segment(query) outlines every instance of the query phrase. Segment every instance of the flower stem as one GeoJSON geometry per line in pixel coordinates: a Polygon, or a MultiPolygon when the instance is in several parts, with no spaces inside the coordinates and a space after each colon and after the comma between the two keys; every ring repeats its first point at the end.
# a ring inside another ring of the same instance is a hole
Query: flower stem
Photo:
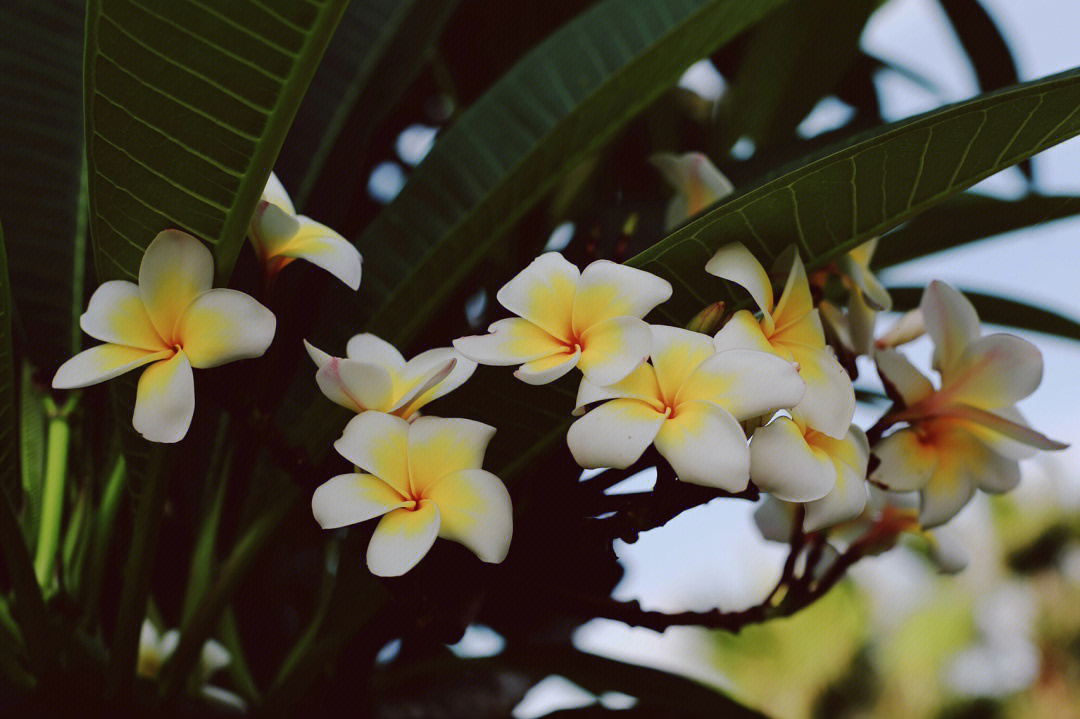
{"type": "Polygon", "coordinates": [[[126,461],[121,453],[117,458],[106,484],[97,512],[91,548],[91,558],[86,570],[87,574],[84,582],[87,587],[82,623],[85,627],[96,618],[102,584],[104,568],[117,510],[127,480],[126,461]]]}
{"type": "Polygon", "coordinates": [[[63,503],[71,432],[68,417],[74,406],[76,399],[73,395],[59,410],[49,397],[44,400],[49,417],[42,511],[34,567],[38,582],[44,587],[50,582],[55,566],[55,560],[59,542],[63,512],[63,503]]]}

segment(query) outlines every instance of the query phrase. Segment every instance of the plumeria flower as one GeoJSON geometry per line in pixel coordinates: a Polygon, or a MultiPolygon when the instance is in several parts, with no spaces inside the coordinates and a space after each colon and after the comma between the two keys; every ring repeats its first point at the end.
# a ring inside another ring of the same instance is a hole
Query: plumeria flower
{"type": "Polygon", "coordinates": [[[881,336],[874,343],[875,348],[894,348],[919,338],[926,333],[926,326],[920,309],[916,308],[904,314],[881,336]]]}
{"type": "Polygon", "coordinates": [[[352,419],[335,445],[337,452],[366,472],[335,476],[315,490],[311,505],[316,519],[324,529],[338,528],[381,517],[367,550],[367,564],[372,573],[381,576],[402,576],[424,557],[438,536],[463,544],[484,562],[499,563],[506,557],[512,534],[512,508],[509,494],[499,478],[481,468],[486,447],[496,430],[485,424],[465,419],[421,417],[411,424],[397,416],[376,412],[367,412],[352,419]]]}
{"type": "Polygon", "coordinates": [[[104,342],[73,357],[57,369],[52,387],[62,389],[86,387],[149,364],[139,379],[133,422],[135,429],[149,441],[177,442],[186,435],[193,415],[195,399],[192,368],[210,368],[237,360],[262,356],[274,337],[276,322],[274,315],[250,296],[230,289],[211,289],[214,271],[212,253],[197,239],[176,229],[159,233],[146,250],[141,262],[137,284],[121,280],[104,282],[92,295],[86,312],[80,317],[80,326],[88,335],[104,342]]]}
{"type": "MultiPolygon", "coordinates": [[[[175,629],[160,633],[152,621],[147,618],[142,624],[139,641],[136,670],[138,675],[148,679],[156,679],[162,667],[175,651],[179,642],[179,632],[175,629]]],[[[231,662],[231,655],[225,647],[215,640],[211,639],[206,641],[202,648],[196,671],[196,675],[202,694],[212,700],[229,705],[241,710],[246,709],[246,702],[240,697],[223,689],[207,684],[211,677],[231,662]]]]}
{"type": "Polygon", "coordinates": [[[977,487],[995,494],[1013,489],[1021,479],[1017,460],[1032,456],[1035,449],[1061,449],[1066,446],[1030,429],[1013,405],[1035,391],[1042,378],[1042,359],[1039,350],[1029,342],[1008,334],[983,335],[979,319],[970,302],[950,286],[935,280],[924,293],[919,309],[934,343],[933,367],[941,374],[941,389],[934,390],[933,384],[894,349],[879,350],[874,354],[883,380],[904,406],[892,418],[909,425],[887,436],[873,448],[881,463],[871,477],[887,488],[900,491],[920,490],[919,524],[932,528],[950,519],[968,502],[977,487]]]}
{"type": "Polygon", "coordinates": [[[394,346],[370,333],[360,333],[351,338],[346,345],[346,358],[333,357],[304,341],[309,355],[318,367],[316,380],[324,395],[334,402],[356,413],[371,411],[384,412],[408,419],[414,419],[419,408],[463,385],[475,371],[476,363],[463,357],[452,348],[438,348],[421,353],[407,362],[394,346]]]}
{"type": "Polygon", "coordinates": [[[699,152],[691,152],[680,155],[664,152],[654,154],[649,160],[673,188],[676,193],[668,205],[665,216],[665,230],[672,231],[710,206],[734,192],[734,186],[712,163],[707,156],[699,152]]]}
{"type": "Polygon", "coordinates": [[[854,389],[848,375],[826,344],[819,313],[814,307],[804,266],[796,253],[779,258],[778,266],[791,268],[780,300],[774,303],[772,284],[764,268],[740,242],[723,246],[706,265],[706,272],[743,286],[763,313],[760,321],[748,310],[737,311],[715,337],[716,351],[735,349],[754,349],[768,352],[797,363],[808,388],[797,408],[809,426],[835,439],[843,439],[847,434],[855,409],[854,389]]]}
{"type": "Polygon", "coordinates": [[[750,445],[750,478],[758,488],[784,501],[806,503],[804,531],[814,531],[854,518],[862,512],[866,502],[866,477],[869,454],[868,440],[862,430],[853,424],[843,439],[835,439],[808,427],[798,410],[792,410],[790,417],[777,416],[769,424],[755,430],[750,445]]]}
{"type": "Polygon", "coordinates": [[[652,326],[652,363],[642,365],[619,383],[603,388],[583,378],[578,393],[576,414],[581,414],[589,405],[601,403],[572,424],[566,440],[575,459],[583,468],[627,468],[653,443],[681,480],[731,491],[742,491],[749,481],[750,461],[745,435],[739,422],[778,409],[792,406],[800,400],[806,387],[793,364],[771,354],[749,350],[733,350],[715,353],[709,337],[692,331],[666,326],[652,326]]]}
{"type": "Polygon", "coordinates": [[[647,359],[650,353],[652,337],[648,326],[641,318],[672,295],[672,287],[668,282],[647,272],[605,260],[594,261],[582,272],[558,253],[548,252],[541,255],[498,291],[497,300],[518,317],[498,320],[488,328],[490,334],[460,338],[454,341],[455,348],[464,356],[486,365],[521,365],[514,375],[530,384],[546,384],[559,378],[577,366],[589,381],[599,385],[609,385],[620,381],[647,359]]]}
{"type": "Polygon", "coordinates": [[[353,290],[358,289],[361,279],[361,255],[354,246],[333,230],[305,216],[297,214],[290,198],[276,175],[271,173],[249,227],[249,239],[268,277],[274,277],[288,264],[297,259],[303,259],[329,272],[353,290]]]}
{"type": "Polygon", "coordinates": [[[842,312],[839,308],[828,302],[821,302],[820,309],[822,319],[830,326],[846,348],[855,354],[868,354],[874,343],[874,330],[878,312],[891,310],[891,298],[885,288],[868,268],[879,239],[874,238],[854,249],[837,260],[836,268],[848,292],[846,311],[842,312]]]}

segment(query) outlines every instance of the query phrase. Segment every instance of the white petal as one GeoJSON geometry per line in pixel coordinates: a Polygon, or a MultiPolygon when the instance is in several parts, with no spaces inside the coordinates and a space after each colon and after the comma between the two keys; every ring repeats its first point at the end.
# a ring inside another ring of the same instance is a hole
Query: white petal
{"type": "Polygon", "coordinates": [[[705,360],[714,354],[712,343],[706,335],[676,327],[652,325],[652,345],[651,360],[662,396],[672,403],[687,379],[705,360]]]}
{"type": "Polygon", "coordinates": [[[652,345],[652,334],[649,326],[643,320],[628,316],[621,316],[605,320],[590,326],[581,336],[581,355],[577,366],[590,381],[602,386],[614,384],[622,380],[631,372],[648,359],[652,345]]]}
{"type": "Polygon", "coordinates": [[[86,311],[80,318],[80,327],[90,336],[103,342],[156,351],[170,348],[157,333],[146,311],[138,286],[130,282],[117,280],[103,283],[96,289],[91,297],[86,311]]]}
{"type": "Polygon", "coordinates": [[[933,393],[934,389],[930,381],[909,362],[905,356],[892,349],[876,349],[873,354],[881,379],[895,389],[905,405],[911,406],[933,393]]]}
{"type": "Polygon", "coordinates": [[[830,348],[818,349],[801,345],[789,346],[795,360],[800,366],[799,373],[806,384],[805,394],[796,407],[803,415],[808,425],[834,438],[844,438],[854,416],[855,400],[853,385],[847,373],[837,360],[830,348]]]}
{"type": "Polygon", "coordinates": [[[408,461],[408,447],[409,423],[399,417],[379,412],[365,412],[353,418],[346,426],[342,435],[334,444],[335,450],[350,462],[387,483],[402,496],[411,496],[408,461]]]}
{"type": "Polygon", "coordinates": [[[295,209],[291,200],[288,194],[280,180],[273,171],[269,176],[261,197],[261,199],[276,205],[290,214],[295,214],[295,209]]]}
{"type": "Polygon", "coordinates": [[[807,444],[802,432],[794,421],[786,417],[778,417],[769,424],[756,430],[750,443],[750,478],[759,489],[785,501],[794,502],[804,502],[820,499],[830,492],[837,483],[837,469],[828,455],[823,451],[807,444]]]}
{"type": "Polygon", "coordinates": [[[401,354],[393,345],[371,333],[361,333],[353,336],[348,342],[346,349],[346,356],[350,359],[378,365],[394,370],[401,370],[406,366],[406,362],[401,354]]]}
{"type": "Polygon", "coordinates": [[[362,268],[362,258],[356,247],[331,229],[301,215],[299,231],[289,244],[280,252],[281,256],[305,260],[325,270],[340,280],[352,290],[357,290],[361,282],[362,268]]]}
{"type": "Polygon", "coordinates": [[[858,354],[868,354],[872,349],[874,342],[874,334],[878,311],[870,307],[865,301],[863,296],[853,291],[848,299],[847,310],[848,325],[850,332],[852,349],[858,354]]]}
{"type": "Polygon", "coordinates": [[[618,383],[606,386],[596,385],[583,378],[579,386],[574,416],[583,414],[587,406],[600,401],[617,398],[636,399],[649,403],[661,413],[665,405],[656,376],[655,368],[648,364],[643,364],[618,383]]]}
{"type": "Polygon", "coordinates": [[[316,375],[316,380],[320,389],[327,398],[343,407],[357,413],[373,410],[381,412],[390,412],[393,399],[393,384],[391,376],[387,370],[377,365],[332,357],[329,361],[321,365],[316,375]]]}
{"type": "Polygon", "coordinates": [[[179,350],[171,359],[156,362],[144,370],[138,383],[136,402],[133,419],[134,428],[149,441],[169,443],[179,442],[186,435],[193,416],[195,399],[192,367],[185,353],[179,350]]]}
{"type": "Polygon", "coordinates": [[[702,362],[683,384],[675,399],[675,404],[695,400],[707,400],[720,405],[741,421],[783,408],[790,408],[801,402],[807,387],[795,365],[775,355],[751,350],[731,350],[717,353],[702,362]]]}
{"type": "Polygon", "coordinates": [[[838,263],[843,272],[851,279],[858,289],[858,294],[864,298],[867,305],[877,311],[887,311],[891,309],[891,298],[884,287],[866,265],[855,260],[850,253],[840,258],[838,263]]]}
{"type": "Polygon", "coordinates": [[[606,467],[623,469],[633,464],[653,441],[667,417],[648,404],[640,401],[627,399],[615,399],[596,407],[572,424],[567,435],[568,446],[577,463],[584,468],[606,467]]]}
{"type": "Polygon", "coordinates": [[[876,340],[875,345],[883,348],[890,347],[895,347],[917,339],[926,333],[926,327],[921,310],[917,308],[904,314],[886,333],[876,340]]]}
{"type": "Polygon", "coordinates": [[[289,247],[300,230],[300,221],[295,215],[274,204],[261,200],[256,209],[249,227],[249,238],[259,259],[264,262],[283,255],[284,251],[289,247]]]}
{"type": "Polygon", "coordinates": [[[454,349],[449,347],[429,350],[409,360],[401,375],[402,385],[421,387],[452,362],[450,370],[439,382],[411,402],[412,406],[417,409],[436,399],[445,395],[464,384],[474,372],[478,363],[466,358],[454,349]]]}
{"type": "Polygon", "coordinates": [[[557,252],[548,252],[540,255],[498,291],[497,298],[498,302],[515,314],[531,322],[560,340],[571,341],[573,334],[571,326],[575,295],[580,274],[577,268],[557,252]]]}
{"type": "Polygon", "coordinates": [[[943,378],[948,378],[969,344],[981,336],[981,325],[975,309],[963,295],[945,283],[934,280],[925,290],[920,303],[920,311],[928,332],[933,340],[935,348],[932,366],[942,374],[943,378]]]}
{"type": "Polygon", "coordinates": [[[930,481],[937,463],[937,453],[933,446],[921,441],[916,431],[912,429],[901,429],[879,441],[873,448],[873,453],[881,461],[872,473],[872,479],[892,491],[909,491],[921,489],[930,481]]]}
{"type": "Polygon", "coordinates": [[[962,403],[989,410],[1010,406],[1032,394],[1041,382],[1043,369],[1041,353],[1034,345],[1018,337],[1006,334],[994,334],[972,341],[966,348],[959,360],[955,363],[948,379],[943,378],[942,394],[947,394],[951,402],[962,403]]]}
{"type": "Polygon", "coordinates": [[[158,334],[169,347],[175,344],[173,333],[177,321],[190,302],[212,287],[214,269],[213,258],[209,250],[200,241],[188,234],[177,230],[167,230],[158,234],[148,247],[141,261],[139,273],[139,289],[148,314],[158,334]]]}
{"type": "Polygon", "coordinates": [[[370,571],[377,576],[400,576],[410,570],[427,554],[438,535],[441,523],[439,509],[433,501],[425,499],[419,502],[415,509],[397,509],[383,516],[374,533],[367,549],[367,564],[370,571]]]}
{"type": "Polygon", "coordinates": [[[172,349],[154,351],[111,344],[104,344],[93,347],[74,356],[61,365],[54,376],[52,386],[57,389],[70,389],[84,387],[102,382],[129,371],[153,362],[170,358],[174,354],[172,349]]]}
{"type": "Polygon", "coordinates": [[[766,495],[758,504],[754,512],[754,520],[763,538],[769,541],[784,543],[790,542],[791,537],[796,505],[791,503],[784,502],[770,495],[766,495]]]}
{"type": "Polygon", "coordinates": [[[510,496],[501,480],[493,474],[480,469],[467,469],[448,474],[426,490],[426,497],[432,500],[439,508],[441,519],[439,536],[462,544],[468,548],[484,562],[499,563],[506,557],[512,536],[512,508],[510,496]]]}
{"type": "Polygon", "coordinates": [[[321,367],[326,362],[328,362],[333,357],[327,353],[320,350],[312,345],[305,339],[303,342],[306,350],[310,357],[317,367],[321,367]]]}
{"type": "MultiPolygon", "coordinates": [[[[997,413],[965,405],[948,405],[937,416],[963,420],[964,429],[981,438],[989,434],[1042,450],[1065,450],[1069,445],[1049,438],[1024,424],[1013,421],[997,413]]],[[[1015,449],[1004,443],[1003,454],[1015,458],[1015,449]]],[[[1003,443],[990,440],[987,445],[1000,445],[1003,443]]]]}
{"type": "Polygon", "coordinates": [[[408,467],[413,496],[424,496],[427,489],[448,474],[465,469],[479,469],[482,465],[487,446],[495,433],[495,428],[483,423],[467,419],[455,418],[421,417],[410,425],[408,439],[408,467]]]}
{"type": "Polygon", "coordinates": [[[765,336],[758,320],[748,310],[740,310],[734,314],[716,334],[713,341],[715,351],[720,352],[728,350],[739,349],[753,350],[772,353],[776,353],[773,347],[765,336]]]}
{"type": "Polygon", "coordinates": [[[596,260],[582,271],[573,304],[573,330],[576,336],[580,336],[589,328],[608,319],[626,316],[640,319],[658,305],[670,298],[673,289],[667,281],[646,271],[605,260],[596,260]]]}
{"type": "Polygon", "coordinates": [[[706,156],[699,152],[692,152],[681,155],[665,152],[661,152],[651,156],[649,160],[661,173],[678,194],[671,203],[671,207],[678,207],[677,211],[670,210],[666,220],[666,229],[670,230],[732,193],[734,188],[730,181],[720,173],[706,156]]]}
{"type": "Polygon", "coordinates": [[[500,366],[512,365],[541,359],[556,354],[569,353],[569,346],[530,321],[517,318],[508,318],[494,323],[488,328],[489,334],[463,337],[454,340],[453,345],[464,357],[482,364],[500,366]]]}
{"type": "Polygon", "coordinates": [[[183,348],[193,367],[202,369],[214,367],[237,360],[262,356],[270,346],[276,330],[276,319],[273,313],[248,295],[238,291],[227,289],[214,289],[203,293],[194,299],[179,317],[175,329],[175,337],[183,348]]]}
{"type": "Polygon", "coordinates": [[[577,347],[572,354],[568,353],[555,354],[523,364],[514,374],[514,376],[529,384],[538,385],[546,384],[556,380],[568,373],[578,364],[581,354],[581,349],[577,347]]]}
{"type": "MultiPolygon", "coordinates": [[[[1004,456],[1019,460],[1034,457],[1038,451],[1028,443],[1031,439],[1030,435],[1019,439],[1015,439],[1000,432],[1000,426],[996,432],[983,424],[971,422],[964,427],[972,434],[994,451],[1004,456]]],[[[1034,431],[1021,413],[1014,407],[995,410],[991,413],[1022,429],[1034,431]]],[[[1015,436],[1016,432],[1013,427],[1009,433],[1015,436]]],[[[981,418],[985,424],[985,419],[981,418]]]]}
{"type": "Polygon", "coordinates": [[[655,439],[656,448],[669,463],[681,481],[737,492],[746,488],[749,480],[750,461],[746,438],[740,425],[728,411],[710,402],[693,401],[678,405],[673,415],[664,423],[655,439]]]}
{"type": "Polygon", "coordinates": [[[380,516],[400,507],[413,505],[386,482],[371,475],[353,473],[335,476],[317,488],[312,497],[312,509],[315,519],[323,529],[332,529],[358,523],[380,516]]]}
{"type": "Polygon", "coordinates": [[[204,644],[201,651],[199,661],[198,674],[204,681],[209,679],[213,674],[227,666],[231,661],[231,655],[225,647],[215,640],[209,639],[204,644]]]}
{"type": "Polygon", "coordinates": [[[920,501],[919,524],[925,528],[934,528],[950,520],[964,507],[974,494],[975,484],[970,474],[964,471],[954,471],[944,472],[939,469],[931,480],[920,492],[920,501]]]}
{"type": "Polygon", "coordinates": [[[846,464],[840,463],[836,465],[836,484],[825,497],[806,503],[803,528],[807,532],[818,531],[856,518],[864,511],[868,496],[865,472],[859,473],[846,464]]]}
{"type": "Polygon", "coordinates": [[[929,541],[929,558],[937,567],[939,571],[945,574],[955,574],[965,569],[970,560],[969,554],[957,534],[947,527],[940,527],[931,532],[924,533],[929,541]]]}
{"type": "Polygon", "coordinates": [[[773,310],[774,299],[772,285],[765,269],[749,250],[741,242],[734,242],[721,247],[706,264],[705,271],[720,278],[733,282],[746,289],[760,309],[767,314],[773,310]]]}
{"type": "Polygon", "coordinates": [[[399,377],[395,379],[395,395],[402,391],[406,392],[395,400],[390,411],[407,419],[424,405],[434,390],[453,372],[457,362],[456,358],[449,358],[441,364],[430,369],[426,376],[405,382],[399,377]]]}

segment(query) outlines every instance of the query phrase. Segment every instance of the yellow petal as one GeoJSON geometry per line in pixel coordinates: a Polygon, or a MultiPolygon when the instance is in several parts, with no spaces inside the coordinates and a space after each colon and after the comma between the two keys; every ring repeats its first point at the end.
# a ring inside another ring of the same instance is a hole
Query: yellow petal
{"type": "Polygon", "coordinates": [[[601,386],[610,385],[619,382],[648,359],[652,344],[652,335],[649,325],[640,319],[628,316],[620,316],[599,322],[586,329],[580,338],[581,356],[577,366],[588,380],[601,386]]]}
{"type": "Polygon", "coordinates": [[[867,503],[868,485],[865,479],[865,469],[861,474],[845,463],[835,464],[837,479],[833,489],[821,499],[806,502],[803,529],[807,532],[815,532],[856,518],[862,513],[867,503]]]}
{"type": "Polygon", "coordinates": [[[788,348],[792,345],[803,345],[819,349],[825,347],[825,336],[818,309],[813,309],[791,321],[791,314],[776,317],[776,328],[769,338],[770,342],[779,348],[788,348]],[[787,324],[781,325],[781,320],[786,320],[787,324]]]}
{"type": "Polygon", "coordinates": [[[457,418],[442,418],[425,416],[417,419],[409,426],[408,445],[408,467],[413,496],[426,496],[427,488],[450,473],[467,469],[479,469],[482,465],[487,446],[495,432],[495,428],[480,422],[457,418]]]}
{"type": "Polygon", "coordinates": [[[573,304],[573,321],[572,326],[575,336],[580,336],[589,328],[605,320],[624,316],[642,318],[655,307],[671,297],[672,286],[665,280],[645,271],[605,260],[599,260],[590,264],[581,274],[573,304]]]}
{"type": "Polygon", "coordinates": [[[580,274],[576,266],[565,260],[560,253],[548,252],[540,255],[498,291],[497,298],[498,302],[515,314],[531,322],[562,341],[567,342],[573,340],[572,321],[574,299],[580,274]]]}
{"type": "Polygon", "coordinates": [[[305,260],[325,270],[340,280],[351,289],[357,290],[361,282],[362,266],[362,258],[356,247],[331,229],[300,215],[298,219],[300,224],[299,230],[290,243],[279,252],[282,256],[305,260]]]}
{"type": "Polygon", "coordinates": [[[846,464],[862,477],[866,476],[870,450],[868,440],[862,429],[855,425],[851,425],[844,439],[836,439],[815,430],[809,430],[805,432],[805,439],[810,446],[822,449],[835,462],[846,464]]]}
{"type": "Polygon", "coordinates": [[[733,416],[723,408],[710,402],[695,401],[679,405],[673,415],[663,424],[655,439],[655,446],[682,481],[737,492],[748,487],[750,462],[749,452],[742,428],[733,416]]]}
{"type": "Polygon", "coordinates": [[[820,448],[809,445],[795,422],[786,417],[778,417],[767,425],[755,430],[750,446],[750,478],[760,490],[785,501],[802,502],[821,499],[833,489],[837,481],[837,470],[827,452],[820,448]]]}
{"type": "Polygon", "coordinates": [[[975,340],[968,344],[961,357],[953,365],[948,380],[944,376],[941,394],[947,396],[950,402],[966,404],[983,409],[992,410],[1010,406],[1032,394],[1041,382],[1043,370],[1042,356],[1037,347],[1021,338],[1006,334],[993,334],[975,340]]]}
{"type": "Polygon", "coordinates": [[[645,402],[628,399],[615,399],[596,407],[572,424],[567,435],[567,444],[577,463],[584,468],[606,467],[623,469],[633,464],[653,441],[665,421],[666,415],[645,402]]]}
{"type": "Polygon", "coordinates": [[[276,327],[276,319],[273,313],[251,297],[241,292],[228,289],[211,289],[192,300],[177,321],[174,336],[195,368],[209,368],[238,360],[262,356],[272,342],[276,327]]]}
{"type": "Polygon", "coordinates": [[[412,497],[409,480],[408,447],[409,423],[399,417],[379,412],[369,411],[356,416],[346,426],[342,435],[334,444],[336,451],[352,463],[388,484],[402,496],[412,497]]]}
{"type": "Polygon", "coordinates": [[[920,372],[901,354],[894,349],[876,349],[873,355],[880,375],[896,392],[905,405],[909,407],[928,397],[935,391],[929,379],[920,372]]]}
{"type": "Polygon", "coordinates": [[[453,340],[454,347],[465,357],[481,364],[500,366],[513,365],[540,359],[557,354],[562,354],[570,351],[566,343],[559,340],[543,329],[527,320],[516,318],[510,318],[495,322],[488,328],[489,334],[464,337],[453,340]]]}
{"type": "Polygon", "coordinates": [[[170,358],[175,351],[171,349],[155,351],[112,344],[104,344],[86,350],[74,356],[58,368],[51,385],[57,389],[69,389],[89,386],[115,377],[126,372],[150,363],[170,358]]]}
{"type": "Polygon", "coordinates": [[[367,550],[367,564],[370,571],[377,576],[400,576],[410,570],[427,554],[438,535],[440,527],[440,512],[434,502],[425,499],[420,501],[414,509],[396,509],[383,516],[375,530],[367,550]]]}
{"type": "Polygon", "coordinates": [[[706,264],[705,270],[710,274],[735,283],[747,290],[759,308],[767,315],[772,312],[774,299],[772,284],[765,269],[749,250],[740,242],[734,242],[721,247],[706,264]]]}
{"type": "Polygon", "coordinates": [[[141,261],[139,275],[139,290],[152,324],[168,346],[175,345],[174,331],[177,320],[193,299],[212,287],[214,267],[211,253],[200,241],[188,234],[177,230],[167,230],[158,234],[148,247],[141,261]]]}
{"type": "Polygon", "coordinates": [[[389,412],[393,410],[393,383],[389,372],[382,367],[373,364],[338,358],[332,358],[321,365],[316,375],[316,380],[320,389],[327,398],[339,405],[357,413],[373,410],[379,412],[389,412]]]}
{"type": "Polygon", "coordinates": [[[830,348],[817,349],[802,345],[791,345],[789,349],[800,368],[798,372],[806,384],[806,392],[796,408],[800,411],[809,426],[834,438],[844,438],[851,423],[855,408],[854,390],[850,378],[835,357],[830,348]]]}
{"type": "Polygon", "coordinates": [[[195,399],[192,368],[185,353],[179,350],[171,359],[156,362],[144,370],[138,383],[136,402],[133,419],[134,428],[149,441],[168,443],[178,442],[186,435],[193,416],[195,399]]]}
{"type": "Polygon", "coordinates": [[[880,462],[871,475],[872,479],[886,488],[895,491],[909,491],[921,489],[929,482],[938,463],[938,454],[935,446],[930,441],[924,441],[914,429],[901,429],[879,441],[874,447],[873,452],[880,462]]]}
{"type": "Polygon", "coordinates": [[[790,267],[784,290],[772,313],[777,333],[787,326],[796,323],[814,310],[813,302],[805,269],[802,261],[794,247],[790,247],[787,252],[783,253],[777,262],[777,267],[790,267]]]}
{"type": "Polygon", "coordinates": [[[679,406],[688,401],[705,400],[720,405],[741,421],[782,409],[791,408],[800,402],[806,390],[806,384],[794,364],[772,354],[750,350],[731,350],[717,353],[709,357],[692,372],[676,395],[675,404],[679,406]]]}
{"type": "MultiPolygon", "coordinates": [[[[429,388],[415,395],[407,404],[413,411],[417,410],[433,400],[446,395],[466,382],[472,375],[478,363],[464,357],[453,348],[437,348],[422,353],[411,359],[399,374],[400,385],[406,396],[426,386],[429,388]],[[434,385],[429,384],[433,378],[441,374],[449,364],[450,368],[434,385]]],[[[394,387],[397,395],[398,387],[394,387]]]]}
{"type": "Polygon", "coordinates": [[[413,507],[415,503],[407,499],[382,480],[371,475],[354,473],[335,476],[315,489],[312,499],[312,509],[315,519],[323,529],[332,529],[358,523],[380,516],[400,507],[413,507]]]}
{"type": "Polygon", "coordinates": [[[512,535],[512,508],[510,496],[502,482],[495,475],[480,469],[465,469],[446,475],[426,491],[427,496],[438,506],[441,518],[439,536],[462,544],[472,551],[484,562],[497,563],[503,561],[508,551],[512,535]]]}
{"type": "Polygon", "coordinates": [[[734,349],[754,350],[771,353],[789,359],[783,349],[774,347],[766,337],[758,320],[748,310],[740,310],[733,315],[714,337],[714,349],[718,352],[734,349]]]}
{"type": "Polygon", "coordinates": [[[320,367],[324,364],[332,359],[332,356],[313,346],[305,339],[303,343],[308,354],[317,367],[320,367]]]}
{"type": "Polygon", "coordinates": [[[525,363],[514,373],[516,377],[529,384],[538,385],[549,383],[565,375],[576,366],[580,358],[581,352],[580,347],[576,347],[573,353],[564,352],[525,363]]]}
{"type": "Polygon", "coordinates": [[[269,176],[261,197],[261,199],[276,205],[289,214],[295,214],[295,208],[288,194],[280,180],[273,171],[269,176]]]}
{"type": "Polygon", "coordinates": [[[257,255],[263,262],[283,255],[285,251],[292,243],[300,229],[300,221],[295,215],[272,203],[261,201],[255,210],[249,230],[249,238],[257,255]]]}
{"type": "Polygon", "coordinates": [[[170,348],[158,334],[149,318],[137,284],[120,280],[102,283],[91,296],[86,312],[80,317],[80,327],[89,335],[103,342],[157,351],[170,348]]]}
{"type": "Polygon", "coordinates": [[[665,403],[656,376],[655,369],[649,364],[643,364],[618,383],[606,386],[596,385],[583,378],[579,386],[574,415],[579,416],[584,413],[587,405],[606,400],[620,398],[641,400],[650,404],[659,412],[664,412],[665,403]]]}
{"type": "Polygon", "coordinates": [[[652,351],[651,358],[662,395],[669,406],[673,406],[680,388],[697,367],[714,353],[713,343],[707,335],[675,327],[652,325],[652,351]]]}
{"type": "Polygon", "coordinates": [[[697,214],[732,193],[734,188],[730,181],[716,169],[708,157],[699,152],[691,152],[680,155],[665,152],[653,154],[649,162],[654,165],[679,195],[684,209],[681,217],[669,217],[669,230],[697,214]]]}

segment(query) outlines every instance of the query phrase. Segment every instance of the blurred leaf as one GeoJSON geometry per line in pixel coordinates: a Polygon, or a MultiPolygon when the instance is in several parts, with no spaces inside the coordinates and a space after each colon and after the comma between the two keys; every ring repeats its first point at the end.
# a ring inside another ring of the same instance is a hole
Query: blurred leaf
{"type": "Polygon", "coordinates": [[[884,232],[983,179],[1080,132],[1080,69],[996,91],[871,131],[804,164],[783,169],[772,178],[727,200],[631,260],[627,263],[655,273],[674,284],[674,297],[655,311],[657,318],[679,326],[706,304],[722,299],[737,303],[744,299],[702,269],[718,247],[740,239],[768,266],[789,244],[796,243],[808,267],[815,267],[884,232]]]}
{"type": "Polygon", "coordinates": [[[43,395],[33,384],[31,367],[24,364],[21,381],[20,413],[19,422],[20,446],[20,460],[22,483],[22,489],[25,494],[25,505],[22,516],[23,533],[30,551],[35,551],[41,515],[45,457],[45,413],[42,401],[43,395]]]}
{"type": "Polygon", "coordinates": [[[12,336],[13,311],[3,232],[0,228],[0,491],[14,502],[21,494],[19,443],[17,434],[18,428],[16,379],[13,357],[12,336]]]}
{"type": "Polygon", "coordinates": [[[263,3],[220,3],[212,6],[169,0],[89,0],[85,61],[86,127],[92,236],[100,279],[135,279],[144,249],[159,231],[176,227],[208,241],[215,255],[218,284],[227,281],[246,234],[247,226],[292,119],[345,6],[347,0],[270,1],[263,3]]]}
{"type": "Polygon", "coordinates": [[[559,178],[604,144],[634,116],[672,86],[688,65],[738,35],[783,0],[608,0],[582,13],[525,56],[455,122],[438,142],[395,201],[381,213],[357,241],[367,261],[360,299],[374,310],[367,329],[401,346],[419,334],[425,323],[500,238],[554,187],[559,178]]]}
{"type": "Polygon", "coordinates": [[[51,2],[0,2],[0,25],[4,30],[4,48],[0,55],[0,94],[5,100],[5,110],[0,115],[0,178],[0,213],[5,225],[13,299],[25,331],[26,353],[37,367],[50,372],[82,345],[77,321],[83,305],[83,272],[85,265],[85,232],[80,233],[79,198],[83,147],[81,87],[82,50],[85,0],[55,0],[51,2]]]}
{"type": "Polygon", "coordinates": [[[792,139],[797,127],[823,97],[829,94],[845,76],[859,54],[859,39],[868,18],[879,4],[879,0],[820,0],[810,3],[794,3],[781,8],[751,32],[744,55],[724,102],[732,110],[729,120],[723,127],[728,148],[740,137],[748,136],[759,146],[770,146],[792,139]]]}
{"type": "MultiPolygon", "coordinates": [[[[1059,336],[1080,341],[1080,321],[1063,315],[1053,311],[1013,299],[966,290],[961,291],[969,299],[983,322],[1001,325],[1059,336]]],[[[904,311],[917,307],[923,292],[923,287],[889,287],[888,291],[893,299],[893,310],[904,311]]]]}
{"type": "Polygon", "coordinates": [[[335,183],[334,194],[341,199],[355,196],[354,192],[340,186],[345,170],[354,169],[366,147],[374,127],[383,119],[429,59],[441,30],[457,5],[457,0],[429,3],[412,0],[365,0],[350,3],[316,73],[303,103],[298,111],[276,164],[276,171],[299,208],[303,208],[317,181],[335,183]]]}
{"type": "Polygon", "coordinates": [[[919,215],[887,235],[879,245],[873,259],[874,267],[885,267],[1014,230],[1036,226],[1045,222],[1080,214],[1080,196],[1051,196],[1033,195],[1017,200],[1002,200],[972,193],[963,193],[919,215]]]}

